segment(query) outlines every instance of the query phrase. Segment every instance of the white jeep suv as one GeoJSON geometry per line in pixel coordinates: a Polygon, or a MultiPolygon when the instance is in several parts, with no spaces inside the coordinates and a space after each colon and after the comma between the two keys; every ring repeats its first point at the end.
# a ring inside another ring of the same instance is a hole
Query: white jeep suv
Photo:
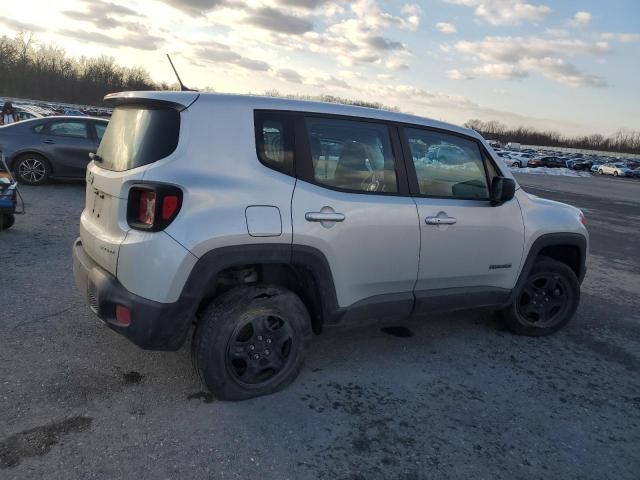
{"type": "Polygon", "coordinates": [[[220,399],[244,399],[273,392],[289,384],[301,369],[306,341],[325,327],[361,319],[402,318],[450,310],[485,308],[500,311],[507,326],[517,334],[548,335],[569,322],[578,305],[589,240],[582,213],[570,206],[525,194],[483,138],[472,130],[405,114],[348,106],[259,97],[179,92],[128,92],[106,96],[116,107],[99,149],[87,169],[86,203],[73,253],[75,281],[93,311],[111,328],[145,349],[178,350],[193,327],[192,358],[205,385],[220,399]]]}

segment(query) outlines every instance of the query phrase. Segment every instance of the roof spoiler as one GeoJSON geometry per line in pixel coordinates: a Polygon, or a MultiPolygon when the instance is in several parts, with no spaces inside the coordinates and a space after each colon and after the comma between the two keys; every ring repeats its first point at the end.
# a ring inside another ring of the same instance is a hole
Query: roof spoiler
{"type": "Polygon", "coordinates": [[[112,93],[105,96],[103,100],[115,106],[126,105],[140,105],[159,106],[173,108],[182,111],[190,107],[200,96],[199,92],[185,91],[178,92],[170,91],[131,91],[127,92],[112,93]]]}

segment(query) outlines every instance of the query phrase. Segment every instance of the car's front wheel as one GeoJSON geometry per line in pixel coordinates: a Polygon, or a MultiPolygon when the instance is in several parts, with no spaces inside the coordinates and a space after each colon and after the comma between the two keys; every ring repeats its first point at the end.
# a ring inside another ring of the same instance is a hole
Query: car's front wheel
{"type": "Polygon", "coordinates": [[[579,303],[580,295],[580,288],[578,280],[572,269],[565,264],[547,257],[540,257],[532,269],[523,285],[515,295],[512,305],[502,312],[502,317],[507,327],[516,334],[531,336],[543,336],[552,334],[567,324],[574,315],[579,303]]]}
{"type": "Polygon", "coordinates": [[[602,169],[600,169],[599,171],[598,169],[598,174],[601,175],[605,174],[604,173],[602,169]]]}
{"type": "Polygon", "coordinates": [[[47,182],[51,174],[51,169],[50,165],[46,159],[40,155],[36,154],[26,154],[22,156],[15,162],[14,167],[15,175],[20,182],[30,185],[41,185],[47,182]]]}
{"type": "Polygon", "coordinates": [[[192,346],[192,359],[202,381],[215,397],[224,400],[242,400],[272,393],[286,387],[296,378],[303,364],[306,342],[311,336],[311,324],[306,307],[297,295],[281,287],[269,286],[241,286],[228,291],[207,307],[195,331],[192,346]]]}
{"type": "Polygon", "coordinates": [[[618,172],[619,171],[614,171],[613,175],[615,176],[613,177],[617,177],[619,175],[618,172]]]}

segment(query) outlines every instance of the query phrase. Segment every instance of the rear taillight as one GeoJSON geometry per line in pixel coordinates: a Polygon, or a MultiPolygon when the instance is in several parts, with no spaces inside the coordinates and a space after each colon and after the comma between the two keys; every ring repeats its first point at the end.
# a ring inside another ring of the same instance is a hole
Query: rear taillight
{"type": "Polygon", "coordinates": [[[182,191],[175,186],[160,184],[133,185],[129,192],[127,214],[127,220],[129,225],[133,228],[141,230],[154,231],[160,231],[167,227],[175,218],[178,214],[182,205],[182,191]]]}
{"type": "Polygon", "coordinates": [[[152,226],[154,222],[155,218],[156,199],[156,195],[154,191],[141,191],[139,195],[138,215],[137,215],[139,223],[152,226]]]}

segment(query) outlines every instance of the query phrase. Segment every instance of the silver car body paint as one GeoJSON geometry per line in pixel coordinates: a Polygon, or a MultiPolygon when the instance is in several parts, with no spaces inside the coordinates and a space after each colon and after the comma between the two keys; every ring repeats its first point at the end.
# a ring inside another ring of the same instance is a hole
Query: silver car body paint
{"type": "Polygon", "coordinates": [[[502,177],[513,178],[509,170],[479,134],[471,130],[433,120],[392,112],[348,106],[262,97],[176,92],[125,92],[112,98],[168,101],[182,106],[179,142],[175,151],[163,160],[122,172],[107,171],[92,162],[87,169],[86,205],[81,218],[80,236],[86,252],[132,293],[159,302],[176,302],[197,259],[219,247],[268,243],[305,245],[317,248],[325,255],[332,270],[339,306],[346,307],[371,296],[422,289],[474,286],[513,288],[529,248],[538,236],[554,232],[572,232],[587,236],[585,227],[579,222],[579,210],[563,204],[533,198],[518,188],[515,199],[498,207],[475,201],[432,199],[338,192],[296,179],[262,165],[257,158],[253,116],[256,109],[298,111],[344,115],[433,127],[479,139],[486,147],[502,177]],[[151,233],[132,230],[126,220],[127,197],[132,183],[159,182],[180,186],[184,194],[181,212],[163,232],[151,233]],[[446,226],[425,225],[425,216],[437,215],[441,210],[457,220],[455,225],[446,226]],[[308,221],[307,213],[331,211],[345,215],[342,222],[308,221]],[[512,264],[511,268],[489,270],[492,264],[512,264]]]}

